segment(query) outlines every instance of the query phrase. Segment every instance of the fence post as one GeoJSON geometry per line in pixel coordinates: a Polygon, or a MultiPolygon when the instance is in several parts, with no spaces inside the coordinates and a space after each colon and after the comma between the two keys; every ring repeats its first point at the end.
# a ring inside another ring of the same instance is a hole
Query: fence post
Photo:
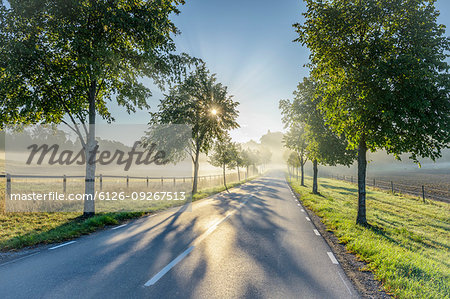
{"type": "Polygon", "coordinates": [[[67,179],[66,181],[66,175],[63,175],[63,192],[66,193],[66,183],[67,179]]]}
{"type": "Polygon", "coordinates": [[[146,185],[148,189],[149,183],[149,179],[147,175],[146,180],[146,185]]]}
{"type": "Polygon", "coordinates": [[[10,199],[11,191],[11,176],[10,174],[6,174],[6,191],[7,199],[10,199]]]}
{"type": "Polygon", "coordinates": [[[103,183],[102,174],[100,174],[99,177],[99,183],[100,191],[102,191],[102,187],[103,183]]]}
{"type": "Polygon", "coordinates": [[[183,177],[183,183],[185,183],[185,177],[183,177]]]}
{"type": "Polygon", "coordinates": [[[353,183],[353,176],[351,176],[351,183],[353,183]]]}
{"type": "Polygon", "coordinates": [[[422,185],[422,196],[424,203],[425,201],[425,192],[424,185],[422,185]]]}
{"type": "Polygon", "coordinates": [[[174,187],[176,184],[176,178],[174,176],[173,181],[174,187]]]}
{"type": "Polygon", "coordinates": [[[161,186],[163,186],[164,182],[163,181],[163,177],[161,177],[161,186]]]}
{"type": "Polygon", "coordinates": [[[376,182],[374,177],[373,182],[373,186],[375,187],[376,186],[376,182]]]}
{"type": "Polygon", "coordinates": [[[126,181],[126,185],[128,189],[129,186],[129,177],[127,174],[126,181]]]}
{"type": "Polygon", "coordinates": [[[391,190],[393,194],[394,192],[394,185],[392,180],[391,182],[391,190]]]}

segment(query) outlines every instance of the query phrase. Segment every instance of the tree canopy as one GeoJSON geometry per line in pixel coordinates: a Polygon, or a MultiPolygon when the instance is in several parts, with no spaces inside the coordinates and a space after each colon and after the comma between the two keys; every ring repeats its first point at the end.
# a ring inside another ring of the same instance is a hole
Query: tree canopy
{"type": "Polygon", "coordinates": [[[357,223],[366,225],[365,195],[366,155],[368,150],[384,149],[398,158],[401,153],[410,153],[410,158],[417,162],[422,157],[439,158],[443,148],[448,147],[450,140],[450,105],[449,94],[450,84],[449,67],[446,61],[450,47],[450,39],[444,35],[445,27],[436,23],[439,12],[435,9],[435,0],[395,0],[389,1],[367,0],[362,1],[344,0],[318,1],[306,0],[308,10],[304,13],[305,23],[294,25],[299,35],[298,41],[309,48],[311,73],[316,85],[317,106],[324,115],[327,123],[334,132],[344,135],[351,148],[358,148],[358,210],[357,223]]]}
{"type": "Polygon", "coordinates": [[[347,141],[342,134],[336,134],[326,123],[326,119],[322,111],[318,108],[321,98],[316,87],[315,82],[309,78],[304,78],[303,82],[299,83],[297,89],[294,93],[294,98],[292,102],[285,100],[280,101],[280,109],[282,110],[283,120],[290,129],[285,136],[285,146],[297,152],[301,167],[303,167],[304,161],[304,155],[312,161],[314,165],[314,190],[317,190],[317,163],[324,165],[334,166],[338,164],[347,165],[351,165],[355,158],[355,151],[347,149],[348,145],[347,141]]]}
{"type": "Polygon", "coordinates": [[[187,124],[191,126],[192,130],[192,141],[190,145],[190,155],[194,164],[194,173],[193,194],[197,191],[197,181],[199,162],[199,153],[207,153],[212,147],[214,140],[224,138],[229,130],[240,127],[236,120],[238,114],[237,107],[239,103],[233,100],[232,96],[228,95],[227,87],[217,82],[216,76],[210,73],[204,63],[200,63],[194,70],[187,75],[183,82],[170,88],[169,93],[165,95],[158,106],[159,110],[151,115],[150,124],[187,124]]]}
{"type": "Polygon", "coordinates": [[[390,1],[367,0],[363,1],[338,0],[330,1],[315,1],[307,0],[306,23],[295,25],[299,34],[298,41],[310,48],[310,68],[320,94],[321,99],[318,105],[325,115],[329,124],[334,131],[344,134],[352,147],[356,148],[363,138],[369,150],[384,149],[389,153],[397,156],[407,151],[416,162],[419,157],[439,158],[442,147],[446,147],[450,141],[450,115],[448,63],[444,60],[448,57],[449,45],[449,38],[444,36],[445,30],[443,25],[438,25],[436,21],[439,14],[434,5],[435,1],[400,0],[390,1]]]}
{"type": "Polygon", "coordinates": [[[210,164],[217,167],[221,167],[223,171],[223,180],[225,188],[228,190],[226,183],[226,168],[233,169],[237,166],[236,158],[238,154],[236,144],[232,142],[230,136],[226,135],[215,141],[212,154],[209,156],[209,160],[210,164]]]}
{"type": "Polygon", "coordinates": [[[146,100],[152,92],[137,79],[147,76],[162,84],[163,79],[172,74],[186,57],[171,54],[175,47],[171,36],[179,32],[168,16],[179,12],[176,6],[185,1],[88,1],[84,0],[70,1],[10,1],[9,9],[3,0],[0,9],[0,69],[2,76],[0,83],[0,116],[2,125],[19,123],[61,123],[67,116],[77,123],[87,123],[90,105],[94,108],[96,113],[108,121],[114,121],[114,116],[109,112],[108,101],[114,100],[128,112],[133,112],[137,109],[149,108],[146,100]]]}

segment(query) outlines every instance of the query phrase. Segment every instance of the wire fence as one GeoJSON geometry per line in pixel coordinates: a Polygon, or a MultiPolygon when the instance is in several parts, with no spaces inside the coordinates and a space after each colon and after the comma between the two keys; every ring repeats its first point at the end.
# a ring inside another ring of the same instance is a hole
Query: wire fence
{"type": "MultiPolygon", "coordinates": [[[[396,182],[392,180],[385,180],[377,178],[366,178],[366,186],[370,186],[384,190],[387,190],[393,193],[399,193],[406,194],[419,197],[424,200],[427,199],[435,200],[445,202],[450,202],[450,190],[437,189],[426,184],[420,184],[415,185],[407,184],[396,182]]],[[[353,176],[343,175],[331,174],[328,176],[334,179],[346,181],[352,183],[357,184],[357,178],[353,176]]]]}

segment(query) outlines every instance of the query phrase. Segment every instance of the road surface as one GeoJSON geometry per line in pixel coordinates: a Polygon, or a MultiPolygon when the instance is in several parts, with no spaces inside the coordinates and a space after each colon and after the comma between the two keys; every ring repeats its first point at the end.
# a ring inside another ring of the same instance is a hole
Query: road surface
{"type": "Polygon", "coordinates": [[[192,211],[179,208],[163,212],[68,242],[43,248],[32,255],[6,263],[0,264],[0,298],[357,298],[358,294],[346,276],[326,243],[317,231],[298,202],[294,198],[281,172],[267,175],[233,190],[192,203],[192,211]]]}

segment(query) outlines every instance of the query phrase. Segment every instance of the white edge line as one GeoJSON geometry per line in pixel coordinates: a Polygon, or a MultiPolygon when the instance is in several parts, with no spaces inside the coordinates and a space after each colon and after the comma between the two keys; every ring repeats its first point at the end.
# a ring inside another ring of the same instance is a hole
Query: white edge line
{"type": "Polygon", "coordinates": [[[191,246],[172,261],[159,272],[143,285],[147,287],[155,284],[155,283],[169,271],[178,263],[188,255],[194,248],[194,246],[191,246]]]}
{"type": "Polygon", "coordinates": [[[350,289],[345,281],[339,271],[338,270],[338,274],[346,287],[350,294],[351,296],[352,294],[352,293],[350,289]]]}
{"type": "Polygon", "coordinates": [[[320,234],[317,229],[315,229],[313,230],[316,235],[319,236],[320,236],[320,234]]]}
{"type": "Polygon", "coordinates": [[[302,205],[298,204],[296,205],[300,206],[302,205]]]}
{"type": "Polygon", "coordinates": [[[64,243],[50,248],[47,250],[52,250],[68,245],[75,243],[77,241],[71,241],[64,243]]]}
{"type": "Polygon", "coordinates": [[[334,265],[335,264],[339,264],[339,263],[332,252],[327,252],[327,254],[334,265]]]}
{"type": "Polygon", "coordinates": [[[305,210],[303,209],[301,209],[301,212],[305,212],[305,210]]]}
{"type": "Polygon", "coordinates": [[[309,217],[306,217],[306,219],[307,221],[311,221],[309,217]]]}
{"type": "Polygon", "coordinates": [[[128,224],[123,224],[121,225],[120,225],[116,227],[112,228],[112,230],[115,230],[123,227],[127,225],[128,224]]]}

